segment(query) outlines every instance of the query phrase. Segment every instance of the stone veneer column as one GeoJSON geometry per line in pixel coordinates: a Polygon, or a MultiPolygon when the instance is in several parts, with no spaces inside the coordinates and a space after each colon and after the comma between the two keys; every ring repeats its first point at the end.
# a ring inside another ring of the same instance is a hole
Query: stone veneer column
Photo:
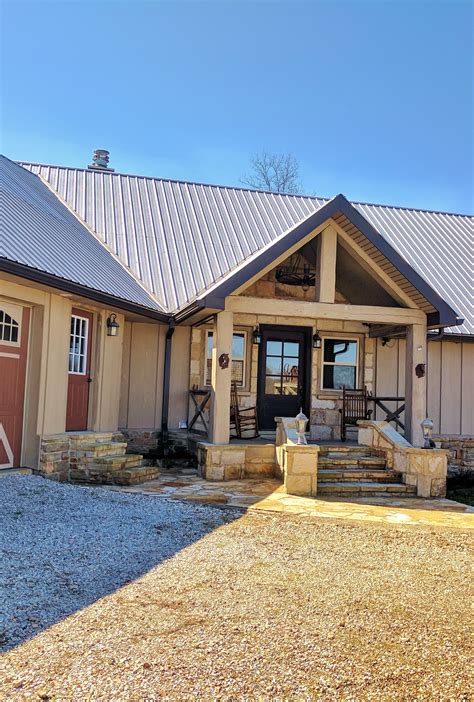
{"type": "Polygon", "coordinates": [[[217,314],[213,332],[212,369],[212,380],[211,435],[211,440],[214,444],[219,443],[228,444],[230,436],[230,431],[229,427],[230,419],[231,370],[231,361],[233,326],[233,313],[229,311],[222,311],[217,314]],[[227,368],[220,368],[219,359],[223,354],[229,354],[229,363],[227,368]]]}

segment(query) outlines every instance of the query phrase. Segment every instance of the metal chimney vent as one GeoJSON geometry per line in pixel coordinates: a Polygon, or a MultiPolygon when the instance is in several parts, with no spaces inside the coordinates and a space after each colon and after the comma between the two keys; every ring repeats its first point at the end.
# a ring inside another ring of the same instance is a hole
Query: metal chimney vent
{"type": "Polygon", "coordinates": [[[111,172],[115,170],[108,167],[109,159],[109,151],[102,149],[98,149],[94,151],[92,161],[93,159],[93,163],[88,166],[89,169],[100,170],[111,172]]]}

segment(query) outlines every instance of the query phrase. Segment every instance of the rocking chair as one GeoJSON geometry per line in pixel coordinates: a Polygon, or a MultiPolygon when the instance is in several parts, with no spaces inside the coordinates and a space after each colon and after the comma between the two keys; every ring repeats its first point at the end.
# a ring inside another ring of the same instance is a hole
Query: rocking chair
{"type": "Polygon", "coordinates": [[[258,428],[257,410],[256,407],[252,407],[240,408],[236,382],[232,380],[231,391],[231,398],[230,421],[231,436],[238,438],[254,439],[259,437],[258,428]]]}
{"type": "Polygon", "coordinates": [[[346,426],[357,426],[357,422],[360,420],[370,419],[373,410],[368,410],[368,392],[366,386],[362,389],[346,389],[344,386],[343,391],[342,407],[339,411],[341,415],[341,440],[346,442],[346,426]]]}

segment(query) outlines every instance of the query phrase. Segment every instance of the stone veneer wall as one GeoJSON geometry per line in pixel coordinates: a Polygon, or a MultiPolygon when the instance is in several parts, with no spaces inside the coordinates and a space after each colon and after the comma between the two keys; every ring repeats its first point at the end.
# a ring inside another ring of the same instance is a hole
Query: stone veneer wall
{"type": "MultiPolygon", "coordinates": [[[[321,350],[312,349],[311,372],[311,390],[310,435],[312,440],[340,440],[340,414],[338,410],[342,405],[341,393],[332,391],[321,390],[321,350]]],[[[359,385],[366,385],[369,391],[374,391],[375,375],[374,377],[376,340],[368,338],[366,334],[367,329],[362,323],[325,320],[316,320],[309,318],[298,319],[299,325],[319,330],[322,335],[334,336],[345,335],[359,339],[360,356],[359,361],[359,385]]],[[[239,391],[239,401],[242,407],[249,407],[257,405],[258,346],[251,344],[252,329],[258,324],[269,324],[295,326],[294,318],[278,316],[261,316],[250,314],[234,314],[234,328],[248,331],[249,346],[247,360],[249,366],[247,387],[239,391]]],[[[208,327],[193,328],[191,336],[191,353],[189,383],[190,390],[193,386],[202,387],[204,382],[204,354],[205,332],[208,327]]],[[[271,283],[271,281],[263,280],[257,282],[260,286],[271,283]]],[[[190,406],[190,417],[192,416],[194,408],[190,406]]],[[[209,412],[207,408],[206,415],[209,422],[209,412]]]]}
{"type": "Polygon", "coordinates": [[[224,481],[241,479],[273,477],[276,471],[275,458],[275,444],[246,445],[242,444],[222,445],[199,442],[197,446],[198,460],[198,471],[201,477],[211,481],[224,481]]]}
{"type": "MultiPolygon", "coordinates": [[[[161,430],[151,429],[153,428],[137,429],[124,428],[119,430],[127,442],[127,453],[133,453],[146,454],[151,451],[155,452],[161,448],[161,430]]],[[[168,433],[168,449],[170,454],[183,455],[187,454],[189,450],[188,442],[189,438],[187,430],[170,430],[168,433]]]]}
{"type": "Polygon", "coordinates": [[[452,470],[462,467],[472,468],[474,471],[474,436],[469,436],[465,437],[461,436],[434,436],[433,439],[440,448],[448,450],[448,468],[452,470]]]}
{"type": "Polygon", "coordinates": [[[383,449],[385,453],[388,467],[401,473],[405,484],[416,486],[417,490],[417,496],[425,498],[446,496],[447,461],[448,451],[444,449],[424,449],[414,447],[392,427],[384,421],[359,421],[358,440],[361,445],[383,449]]]}
{"type": "Polygon", "coordinates": [[[103,442],[123,442],[124,438],[122,434],[118,432],[100,433],[76,433],[72,434],[65,433],[54,435],[46,435],[41,438],[38,472],[46,478],[62,482],[67,482],[70,477],[70,470],[75,470],[78,462],[77,455],[81,452],[81,448],[92,443],[98,438],[103,442]]]}

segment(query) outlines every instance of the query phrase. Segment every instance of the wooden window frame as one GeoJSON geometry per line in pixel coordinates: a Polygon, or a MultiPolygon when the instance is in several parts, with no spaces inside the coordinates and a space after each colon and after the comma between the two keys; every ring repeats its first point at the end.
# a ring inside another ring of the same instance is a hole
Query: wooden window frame
{"type": "Polygon", "coordinates": [[[88,371],[87,366],[87,352],[89,341],[89,335],[90,331],[89,326],[89,318],[75,314],[71,314],[71,320],[80,320],[85,322],[85,332],[84,336],[77,336],[76,331],[70,331],[70,345],[71,343],[71,338],[79,338],[84,339],[84,352],[79,354],[73,353],[71,355],[71,344],[68,356],[68,374],[73,375],[80,375],[82,376],[87,375],[88,371]],[[78,356],[80,361],[84,360],[83,370],[79,371],[71,370],[71,356],[78,356]]]}
{"type": "Polygon", "coordinates": [[[354,368],[355,366],[355,389],[358,388],[359,377],[360,375],[361,341],[359,337],[350,335],[336,334],[321,335],[322,342],[321,347],[321,357],[320,372],[321,376],[320,385],[321,392],[336,393],[342,394],[342,388],[328,388],[324,387],[324,366],[342,366],[354,368]],[[356,342],[356,363],[347,363],[327,362],[324,360],[325,344],[326,340],[344,342],[356,342]]]}
{"type": "Polygon", "coordinates": [[[7,346],[14,348],[18,348],[21,346],[22,338],[22,308],[18,307],[19,314],[16,313],[16,306],[11,306],[0,301],[0,312],[10,317],[11,323],[2,322],[2,327],[9,326],[11,331],[14,327],[17,331],[17,341],[7,340],[0,337],[0,345],[7,346]]]}
{"type": "MultiPolygon", "coordinates": [[[[233,329],[233,335],[244,335],[244,356],[243,360],[244,364],[242,376],[243,378],[243,385],[237,385],[238,391],[243,392],[248,392],[250,384],[249,379],[250,375],[249,370],[251,363],[251,344],[249,344],[249,340],[251,337],[250,329],[238,327],[233,329]]],[[[206,328],[204,331],[204,352],[203,383],[204,387],[211,387],[211,382],[208,382],[207,373],[207,366],[208,356],[207,354],[209,334],[213,334],[213,328],[206,328]]]]}

